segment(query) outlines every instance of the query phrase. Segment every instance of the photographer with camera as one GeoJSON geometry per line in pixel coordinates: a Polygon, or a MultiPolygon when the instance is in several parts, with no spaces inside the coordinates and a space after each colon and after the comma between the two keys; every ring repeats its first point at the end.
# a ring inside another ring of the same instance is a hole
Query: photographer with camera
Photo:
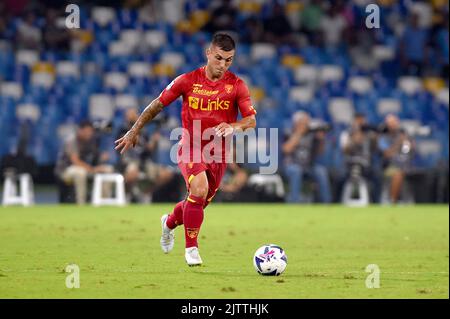
{"type": "MultiPolygon", "coordinates": [[[[82,121],[78,127],[75,135],[69,137],[64,143],[63,148],[58,157],[55,169],[55,174],[61,181],[67,185],[74,184],[76,201],[77,205],[82,205],[86,203],[87,195],[87,187],[88,179],[97,173],[112,173],[114,170],[111,165],[106,164],[109,158],[108,154],[100,152],[99,141],[96,135],[96,131],[94,125],[89,121],[82,121]]],[[[110,188],[104,191],[111,192],[110,188]]]]}
{"type": "Polygon", "coordinates": [[[377,146],[378,128],[368,124],[364,114],[356,113],[352,124],[349,129],[341,133],[340,140],[341,149],[344,155],[346,167],[345,176],[345,180],[357,183],[361,181],[367,182],[370,194],[370,200],[374,202],[379,202],[379,198],[381,191],[381,168],[374,163],[374,157],[377,151],[377,146]]]}
{"type": "Polygon", "coordinates": [[[304,174],[306,174],[313,178],[318,185],[318,190],[319,200],[324,203],[331,203],[331,195],[328,171],[323,165],[318,164],[316,160],[319,155],[323,153],[325,144],[325,136],[326,132],[330,128],[327,126],[319,127],[312,129],[310,123],[310,116],[305,112],[299,111],[293,114],[293,131],[281,148],[284,155],[285,172],[287,176],[289,185],[289,192],[287,201],[292,203],[301,202],[301,192],[304,174]]]}
{"type": "Polygon", "coordinates": [[[390,114],[385,117],[385,123],[384,134],[379,138],[378,147],[382,151],[384,163],[384,176],[390,179],[389,200],[390,198],[391,203],[397,203],[400,197],[405,177],[405,173],[409,168],[414,155],[415,144],[411,137],[403,130],[401,129],[399,119],[396,115],[390,114]]]}

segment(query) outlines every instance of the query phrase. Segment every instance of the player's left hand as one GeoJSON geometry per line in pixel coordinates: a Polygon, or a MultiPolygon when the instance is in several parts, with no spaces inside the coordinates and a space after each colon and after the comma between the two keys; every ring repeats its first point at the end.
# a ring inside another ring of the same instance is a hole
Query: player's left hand
{"type": "Polygon", "coordinates": [[[215,131],[217,136],[222,137],[226,137],[232,134],[233,134],[234,130],[235,130],[233,126],[232,125],[228,123],[223,122],[221,123],[215,127],[215,131]]]}

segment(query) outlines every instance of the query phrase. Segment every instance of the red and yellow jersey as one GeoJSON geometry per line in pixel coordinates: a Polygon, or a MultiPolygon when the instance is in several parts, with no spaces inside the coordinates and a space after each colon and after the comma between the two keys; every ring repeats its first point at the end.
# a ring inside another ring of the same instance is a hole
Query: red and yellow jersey
{"type": "MultiPolygon", "coordinates": [[[[211,81],[206,76],[206,68],[205,66],[188,73],[183,74],[174,79],[163,91],[160,95],[159,99],[165,107],[182,95],[183,100],[181,113],[182,119],[182,126],[189,133],[191,142],[191,149],[196,148],[197,142],[192,140],[196,136],[202,136],[203,132],[209,128],[212,128],[223,122],[232,123],[237,121],[239,111],[243,118],[257,113],[252,104],[248,87],[240,78],[228,70],[221,79],[217,81],[211,81]],[[199,122],[202,127],[198,127],[199,122]],[[197,121],[197,125],[193,124],[197,121]]],[[[210,138],[201,141],[201,149],[214,139],[210,138]]],[[[180,144],[185,143],[187,137],[183,136],[180,144]]]]}

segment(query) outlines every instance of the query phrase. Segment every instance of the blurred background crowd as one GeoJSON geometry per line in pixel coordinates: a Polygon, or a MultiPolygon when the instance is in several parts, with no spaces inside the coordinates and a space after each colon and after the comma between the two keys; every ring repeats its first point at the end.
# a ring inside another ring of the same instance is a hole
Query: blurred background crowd
{"type": "MultiPolygon", "coordinates": [[[[73,1],[80,9],[80,28],[70,29],[66,27],[66,3],[59,1],[5,0],[0,3],[0,135],[1,179],[10,174],[30,173],[36,186],[57,185],[59,201],[84,203],[89,197],[90,176],[100,172],[119,172],[124,174],[128,200],[132,202],[176,201],[184,196],[182,180],[168,153],[174,142],[169,140],[170,130],[180,126],[180,100],[165,109],[147,129],[138,148],[121,158],[113,150],[114,142],[136,119],[140,111],[166,87],[176,75],[193,70],[205,63],[204,51],[215,31],[227,31],[237,40],[237,51],[232,70],[248,83],[257,113],[257,127],[279,128],[279,180],[257,175],[259,163],[230,165],[217,201],[351,202],[354,192],[368,193],[368,201],[376,203],[419,202],[448,202],[449,54],[447,1],[381,0],[377,1],[263,0],[238,1],[175,0],[73,1]],[[379,7],[379,28],[368,28],[366,7],[373,2],[379,7]]],[[[256,141],[248,141],[249,149],[256,141]]]]}

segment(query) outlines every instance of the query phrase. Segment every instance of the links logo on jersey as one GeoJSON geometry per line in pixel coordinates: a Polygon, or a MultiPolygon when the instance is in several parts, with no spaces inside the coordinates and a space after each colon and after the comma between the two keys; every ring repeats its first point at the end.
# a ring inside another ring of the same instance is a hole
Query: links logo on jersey
{"type": "Polygon", "coordinates": [[[189,102],[189,107],[193,108],[194,109],[198,109],[199,105],[199,101],[200,99],[198,98],[189,96],[188,100],[189,102]]]}
{"type": "Polygon", "coordinates": [[[230,101],[220,100],[219,98],[211,100],[209,98],[205,103],[205,99],[190,96],[188,97],[189,107],[190,107],[196,110],[198,109],[202,111],[211,111],[224,110],[228,110],[230,106],[230,101]]]}

